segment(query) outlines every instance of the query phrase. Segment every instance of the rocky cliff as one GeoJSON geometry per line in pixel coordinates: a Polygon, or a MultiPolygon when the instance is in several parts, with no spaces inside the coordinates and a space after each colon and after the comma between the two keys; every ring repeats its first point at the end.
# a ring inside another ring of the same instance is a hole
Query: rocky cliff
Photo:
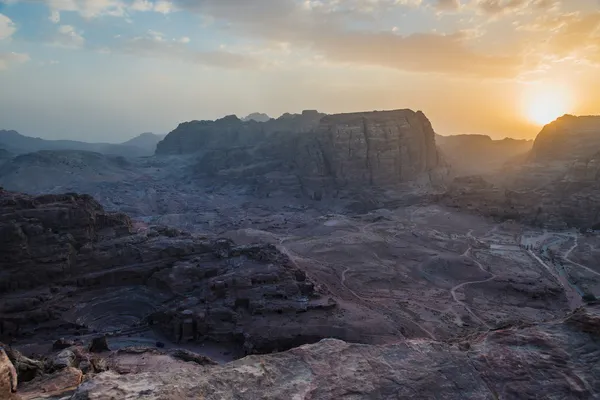
{"type": "Polygon", "coordinates": [[[422,112],[414,112],[409,110],[341,114],[325,116],[316,112],[305,112],[301,115],[285,115],[276,120],[260,123],[252,121],[244,122],[232,116],[216,121],[198,121],[182,124],[157,146],[157,155],[196,153],[199,160],[194,173],[232,179],[252,177],[259,180],[270,174],[277,185],[300,185],[302,191],[320,197],[320,193],[347,188],[363,188],[367,186],[384,186],[410,182],[426,185],[443,182],[449,171],[436,149],[434,131],[429,121],[422,112]]]}
{"type": "Polygon", "coordinates": [[[530,161],[538,162],[569,161],[587,158],[600,150],[600,116],[583,116],[579,117],[570,115],[566,115],[545,126],[536,138],[531,153],[530,161]]]}
{"type": "Polygon", "coordinates": [[[600,125],[600,117],[593,116],[579,117],[565,115],[544,127],[537,137],[530,153],[519,162],[506,167],[502,172],[493,176],[495,185],[491,185],[476,177],[468,177],[455,180],[443,200],[446,204],[503,219],[514,219],[530,224],[555,228],[575,227],[580,228],[588,228],[600,226],[600,125]]]}

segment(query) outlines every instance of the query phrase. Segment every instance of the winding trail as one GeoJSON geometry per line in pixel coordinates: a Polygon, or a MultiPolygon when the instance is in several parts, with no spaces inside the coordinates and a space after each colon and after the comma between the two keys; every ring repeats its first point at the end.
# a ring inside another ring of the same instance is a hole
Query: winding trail
{"type": "Polygon", "coordinates": [[[578,238],[576,235],[574,245],[564,254],[562,258],[566,261],[573,265],[577,266],[584,269],[593,274],[600,276],[600,273],[590,268],[576,262],[569,259],[569,256],[573,250],[577,247],[578,247],[578,238]]]}
{"type": "MultiPolygon", "coordinates": [[[[484,272],[493,275],[489,278],[484,280],[474,281],[465,282],[455,286],[451,290],[451,295],[455,302],[459,304],[467,310],[472,317],[478,321],[489,330],[493,328],[483,320],[477,315],[472,310],[469,305],[462,301],[457,298],[456,291],[468,285],[475,284],[479,284],[486,283],[491,281],[497,277],[497,275],[493,274],[485,269],[481,263],[472,256],[471,252],[472,248],[470,246],[463,255],[464,256],[469,257],[472,261],[476,263],[479,268],[484,272]]],[[[469,236],[472,231],[469,231],[469,236]]]]}
{"type": "Polygon", "coordinates": [[[528,253],[543,266],[558,283],[562,286],[568,301],[571,309],[575,309],[579,307],[583,304],[581,296],[577,292],[571,285],[566,278],[554,272],[556,271],[548,265],[537,255],[531,250],[527,250],[528,253]]]}

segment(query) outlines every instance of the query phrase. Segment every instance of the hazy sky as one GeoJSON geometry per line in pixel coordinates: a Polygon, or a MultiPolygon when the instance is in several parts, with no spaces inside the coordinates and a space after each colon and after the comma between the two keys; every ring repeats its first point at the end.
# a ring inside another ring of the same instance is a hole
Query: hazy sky
{"type": "Polygon", "coordinates": [[[227,114],[245,115],[258,110],[272,116],[314,108],[327,113],[382,109],[407,108],[423,110],[440,134],[483,133],[496,137],[533,137],[544,123],[561,114],[600,114],[600,0],[0,0],[0,129],[15,129],[25,134],[43,137],[118,142],[145,131],[167,133],[184,120],[217,118],[227,114]]]}

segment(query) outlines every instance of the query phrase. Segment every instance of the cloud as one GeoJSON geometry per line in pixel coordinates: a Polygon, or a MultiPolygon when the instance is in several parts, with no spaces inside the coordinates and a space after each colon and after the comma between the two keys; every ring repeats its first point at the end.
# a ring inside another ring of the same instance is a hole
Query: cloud
{"type": "MultiPolygon", "coordinates": [[[[400,3],[393,0],[357,0],[346,2],[327,0],[299,3],[292,0],[261,0],[247,1],[223,0],[174,0],[174,5],[179,9],[210,17],[225,23],[229,30],[245,35],[251,34],[256,38],[280,43],[285,42],[298,49],[307,49],[330,61],[360,65],[381,66],[401,70],[487,77],[514,77],[521,67],[522,59],[517,55],[508,56],[488,54],[476,51],[469,47],[470,37],[464,31],[452,34],[418,33],[402,36],[392,32],[382,32],[352,29],[353,24],[365,10],[375,7],[392,7],[400,3]]],[[[401,2],[405,6],[414,5],[421,2],[401,2]]]]}
{"type": "Polygon", "coordinates": [[[50,15],[49,18],[50,21],[56,24],[58,24],[60,21],[60,12],[55,10],[53,10],[50,15]]]}
{"type": "Polygon", "coordinates": [[[129,39],[122,39],[114,46],[109,49],[111,53],[118,53],[143,57],[148,57],[175,60],[214,67],[230,68],[234,69],[241,68],[256,68],[260,66],[259,61],[253,56],[248,54],[236,53],[223,50],[207,51],[198,51],[188,46],[189,38],[185,37],[179,39],[167,40],[163,33],[150,30],[146,35],[129,39]]]}
{"type": "Polygon", "coordinates": [[[485,13],[495,15],[507,14],[526,10],[530,12],[541,12],[555,7],[560,4],[562,0],[475,0],[474,4],[477,8],[485,13]]]}
{"type": "Polygon", "coordinates": [[[85,39],[82,35],[82,33],[77,31],[73,26],[69,25],[62,25],[58,28],[57,33],[54,37],[53,44],[58,46],[70,48],[82,48],[85,43],[85,39]]]}
{"type": "Polygon", "coordinates": [[[437,10],[442,11],[454,11],[459,9],[461,4],[459,0],[437,0],[434,6],[437,10]]]}
{"type": "Polygon", "coordinates": [[[16,26],[15,25],[10,18],[2,14],[0,14],[0,40],[6,39],[11,37],[16,30],[16,26]]]}
{"type": "Polygon", "coordinates": [[[18,64],[24,63],[30,60],[30,56],[28,54],[22,53],[8,52],[10,53],[0,53],[0,70],[7,70],[10,66],[18,64]]]}
{"type": "Polygon", "coordinates": [[[145,12],[152,11],[164,14],[167,14],[174,11],[174,6],[170,1],[166,0],[159,0],[155,1],[149,0],[134,0],[132,4],[128,8],[129,10],[134,11],[138,11],[145,12]]]}
{"type": "Polygon", "coordinates": [[[62,11],[77,12],[84,18],[89,19],[104,16],[112,16],[121,17],[126,15],[127,3],[122,0],[35,0],[36,3],[43,2],[54,12],[55,11],[61,12],[62,11]]]}

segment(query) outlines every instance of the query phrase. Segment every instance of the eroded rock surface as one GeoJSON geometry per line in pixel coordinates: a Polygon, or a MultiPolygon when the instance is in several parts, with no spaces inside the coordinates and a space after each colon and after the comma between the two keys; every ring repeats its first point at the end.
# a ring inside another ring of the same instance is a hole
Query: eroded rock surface
{"type": "Polygon", "coordinates": [[[326,116],[315,111],[306,111],[301,115],[285,116],[262,123],[252,121],[244,122],[233,116],[214,121],[195,121],[183,124],[168,135],[157,147],[157,155],[184,154],[196,153],[199,158],[196,168],[196,174],[218,176],[221,180],[234,181],[253,179],[264,185],[270,181],[273,187],[279,185],[299,187],[303,193],[319,200],[326,194],[333,195],[343,188],[362,189],[366,186],[386,186],[412,182],[423,185],[443,183],[448,174],[447,167],[437,152],[434,129],[423,113],[409,110],[388,111],[340,114],[326,116]]]}
{"type": "Polygon", "coordinates": [[[548,398],[591,399],[600,394],[600,367],[597,362],[600,355],[598,340],[598,308],[579,309],[568,318],[530,326],[517,326],[495,331],[468,339],[454,345],[425,340],[410,340],[396,344],[379,346],[352,344],[330,339],[293,349],[286,352],[264,356],[251,356],[228,364],[207,369],[200,367],[172,372],[146,370],[137,374],[120,375],[113,372],[100,374],[80,386],[72,398],[89,400],[116,397],[124,399],[185,399],[199,396],[206,399],[281,399],[285,398],[326,399],[354,398],[359,399],[433,398],[454,399],[493,399],[534,398],[547,394],[548,398]]]}
{"type": "Polygon", "coordinates": [[[202,341],[208,340],[236,344],[249,353],[284,349],[330,336],[351,339],[361,333],[347,329],[347,319],[326,289],[317,284],[272,245],[237,246],[229,240],[190,235],[171,228],[147,228],[134,232],[129,218],[121,214],[106,213],[90,196],[68,195],[51,195],[36,197],[0,191],[0,230],[3,236],[2,265],[2,296],[0,300],[0,337],[9,342],[32,338],[54,340],[59,337],[155,328],[175,342],[202,341]]]}

